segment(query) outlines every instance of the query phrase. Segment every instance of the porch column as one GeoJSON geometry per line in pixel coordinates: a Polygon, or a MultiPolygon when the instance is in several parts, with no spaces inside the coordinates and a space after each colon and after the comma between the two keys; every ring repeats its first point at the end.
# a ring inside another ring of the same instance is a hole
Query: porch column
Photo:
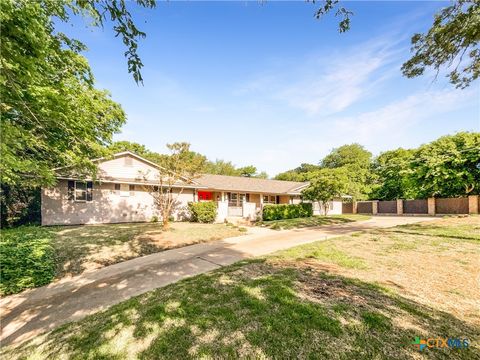
{"type": "Polygon", "coordinates": [[[196,189],[194,189],[193,192],[193,202],[198,202],[198,194],[196,189]]]}
{"type": "Polygon", "coordinates": [[[222,191],[221,194],[221,200],[222,202],[225,201],[225,192],[222,191]]]}
{"type": "Polygon", "coordinates": [[[263,209],[263,194],[260,194],[260,208],[263,209]]]}
{"type": "Polygon", "coordinates": [[[376,201],[372,201],[372,215],[377,215],[378,213],[378,201],[374,200],[376,201]]]}

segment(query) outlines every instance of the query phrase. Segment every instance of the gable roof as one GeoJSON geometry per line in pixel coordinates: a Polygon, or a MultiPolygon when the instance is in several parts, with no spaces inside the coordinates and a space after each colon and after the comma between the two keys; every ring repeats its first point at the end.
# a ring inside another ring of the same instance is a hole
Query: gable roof
{"type": "Polygon", "coordinates": [[[293,195],[300,194],[302,189],[308,185],[308,182],[300,182],[276,180],[264,179],[248,177],[205,174],[196,179],[198,183],[211,189],[227,191],[237,191],[252,192],[270,194],[288,194],[293,195]]]}

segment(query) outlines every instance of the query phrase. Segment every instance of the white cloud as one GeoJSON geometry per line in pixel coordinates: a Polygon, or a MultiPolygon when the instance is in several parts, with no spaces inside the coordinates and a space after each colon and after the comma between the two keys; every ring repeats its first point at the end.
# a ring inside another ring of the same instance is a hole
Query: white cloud
{"type": "Polygon", "coordinates": [[[338,50],[329,52],[325,57],[326,50],[320,54],[315,54],[303,59],[297,59],[296,63],[302,66],[285,64],[277,69],[257,76],[241,87],[237,94],[259,93],[263,96],[286,103],[293,108],[303,110],[307,115],[326,116],[338,113],[367,98],[380,89],[380,85],[393,75],[398,74],[400,63],[399,56],[405,49],[397,47],[399,40],[386,36],[357,45],[350,49],[339,52],[338,50]]]}

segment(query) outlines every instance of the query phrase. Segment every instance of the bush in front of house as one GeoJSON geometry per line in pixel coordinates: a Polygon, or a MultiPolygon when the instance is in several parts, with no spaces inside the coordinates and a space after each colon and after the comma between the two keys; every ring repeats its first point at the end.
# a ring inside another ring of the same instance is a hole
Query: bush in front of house
{"type": "Polygon", "coordinates": [[[212,223],[215,221],[217,214],[217,206],[216,202],[209,201],[207,202],[199,202],[195,203],[191,202],[188,205],[189,210],[191,215],[191,222],[208,223],[212,223]]]}
{"type": "Polygon", "coordinates": [[[309,217],[313,216],[313,209],[311,203],[302,203],[298,204],[291,204],[269,205],[265,205],[263,209],[263,221],[279,220],[296,218],[309,217]]]}
{"type": "Polygon", "coordinates": [[[55,273],[55,261],[54,257],[55,251],[52,243],[53,239],[53,234],[48,229],[36,226],[23,226],[15,228],[1,230],[0,251],[0,294],[5,295],[17,293],[24,289],[45,285],[49,283],[54,279],[55,273]]]}

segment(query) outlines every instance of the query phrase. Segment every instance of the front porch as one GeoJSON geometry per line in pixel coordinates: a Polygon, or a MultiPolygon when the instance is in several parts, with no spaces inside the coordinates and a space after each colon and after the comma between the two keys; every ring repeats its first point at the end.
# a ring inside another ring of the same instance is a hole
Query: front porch
{"type": "Polygon", "coordinates": [[[256,220],[259,214],[261,215],[264,205],[271,204],[293,204],[300,203],[301,199],[299,195],[292,195],[264,193],[220,191],[198,191],[195,195],[195,201],[216,201],[218,205],[217,210],[217,222],[223,222],[228,217],[234,217],[243,218],[252,221],[256,220]]]}

